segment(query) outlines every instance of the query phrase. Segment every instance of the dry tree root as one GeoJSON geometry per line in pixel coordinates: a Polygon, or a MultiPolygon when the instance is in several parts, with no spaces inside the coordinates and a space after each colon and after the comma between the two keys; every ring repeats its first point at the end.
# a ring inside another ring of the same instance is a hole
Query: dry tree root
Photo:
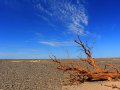
{"type": "Polygon", "coordinates": [[[92,57],[91,50],[93,46],[91,48],[87,46],[85,46],[85,45],[80,39],[78,35],[78,40],[75,40],[76,43],[81,46],[84,52],[87,56],[87,59],[82,61],[85,63],[87,63],[93,68],[92,72],[87,66],[86,69],[83,69],[82,66],[79,65],[79,66],[64,64],[61,63],[60,60],[56,59],[56,58],[53,54],[53,57],[54,58],[50,57],[54,62],[58,64],[58,68],[57,66],[58,69],[68,73],[70,74],[70,77],[69,82],[71,82],[66,85],[72,85],[77,82],[80,83],[82,83],[86,81],[100,81],[109,80],[116,79],[120,79],[120,73],[116,67],[114,65],[110,64],[105,65],[105,68],[105,69],[102,68],[96,64],[95,60],[92,57]],[[107,66],[108,68],[108,66],[114,69],[112,70],[114,71],[108,70],[106,68],[107,66]]]}

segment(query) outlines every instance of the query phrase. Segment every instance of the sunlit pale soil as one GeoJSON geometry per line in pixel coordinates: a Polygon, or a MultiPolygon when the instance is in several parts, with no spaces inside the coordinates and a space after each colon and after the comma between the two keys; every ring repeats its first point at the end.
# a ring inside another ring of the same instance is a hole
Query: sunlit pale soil
{"type": "Polygon", "coordinates": [[[120,81],[101,81],[103,82],[99,81],[101,82],[86,82],[78,85],[68,86],[64,86],[63,85],[62,90],[120,90],[120,81]],[[110,86],[116,86],[119,88],[112,87],[110,86]]]}

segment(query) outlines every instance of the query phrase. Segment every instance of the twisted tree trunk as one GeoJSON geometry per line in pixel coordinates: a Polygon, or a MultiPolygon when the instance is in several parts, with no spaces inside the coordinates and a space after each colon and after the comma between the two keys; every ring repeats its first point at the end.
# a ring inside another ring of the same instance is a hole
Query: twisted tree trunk
{"type": "Polygon", "coordinates": [[[87,47],[85,45],[80,39],[78,35],[78,42],[76,39],[75,42],[80,45],[83,49],[84,53],[86,54],[88,59],[86,60],[93,68],[96,72],[100,72],[102,69],[98,66],[96,64],[93,58],[92,57],[91,50],[87,47]]]}

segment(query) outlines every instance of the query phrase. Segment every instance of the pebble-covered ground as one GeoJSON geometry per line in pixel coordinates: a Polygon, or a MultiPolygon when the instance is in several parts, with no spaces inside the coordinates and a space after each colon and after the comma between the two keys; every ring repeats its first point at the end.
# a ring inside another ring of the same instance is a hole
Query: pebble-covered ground
{"type": "MultiPolygon", "coordinates": [[[[66,80],[65,79],[65,74],[63,74],[63,72],[57,69],[57,64],[52,62],[51,60],[0,60],[0,90],[62,90],[62,81],[66,80]]],[[[118,58],[114,58],[112,59],[96,59],[97,64],[98,64],[103,67],[104,67],[105,64],[112,64],[118,67],[119,71],[120,69],[120,59],[118,58]]],[[[80,60],[62,60],[63,63],[67,64],[72,62],[74,64],[78,63],[79,64],[80,60]]],[[[87,66],[83,64],[80,64],[80,65],[85,66],[87,66]]]]}
{"type": "Polygon", "coordinates": [[[27,60],[27,62],[23,61],[21,62],[17,61],[1,60],[0,63],[0,90],[60,90],[62,89],[61,85],[61,81],[60,81],[63,75],[62,76],[62,72],[58,71],[56,67],[56,64],[50,61],[43,61],[35,62],[37,61],[31,62],[33,61],[28,62],[27,60]]]}

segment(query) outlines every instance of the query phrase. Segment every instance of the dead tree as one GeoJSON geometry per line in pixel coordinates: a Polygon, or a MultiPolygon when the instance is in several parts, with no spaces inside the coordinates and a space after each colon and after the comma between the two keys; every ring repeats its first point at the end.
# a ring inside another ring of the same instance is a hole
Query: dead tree
{"type": "Polygon", "coordinates": [[[53,58],[51,57],[50,57],[54,62],[58,64],[58,68],[57,66],[58,69],[63,71],[66,72],[67,72],[72,76],[69,81],[70,81],[69,85],[71,85],[76,82],[92,81],[101,80],[99,81],[104,80],[106,80],[117,79],[115,78],[120,79],[120,75],[119,71],[115,66],[111,64],[107,64],[105,65],[105,69],[104,69],[97,65],[95,61],[92,56],[91,49],[93,48],[93,44],[91,48],[87,46],[85,46],[85,45],[81,40],[79,36],[78,35],[78,40],[75,40],[76,43],[82,47],[82,49],[87,56],[87,59],[85,60],[89,65],[93,67],[94,71],[91,71],[87,66],[87,69],[83,69],[82,66],[78,65],[80,66],[75,66],[71,65],[73,66],[67,64],[63,64],[59,61],[61,60],[56,59],[56,58],[53,54],[53,58]],[[106,69],[107,65],[108,66],[114,69],[113,71],[109,70],[106,69]]]}
{"type": "Polygon", "coordinates": [[[82,47],[82,51],[84,51],[84,52],[87,56],[87,60],[84,61],[88,62],[93,68],[93,70],[94,68],[96,72],[100,72],[102,69],[97,65],[96,64],[93,58],[92,57],[91,49],[93,48],[94,42],[93,45],[91,47],[87,46],[85,46],[85,44],[81,41],[79,36],[78,35],[78,40],[74,40],[75,42],[76,43],[82,47]]]}

